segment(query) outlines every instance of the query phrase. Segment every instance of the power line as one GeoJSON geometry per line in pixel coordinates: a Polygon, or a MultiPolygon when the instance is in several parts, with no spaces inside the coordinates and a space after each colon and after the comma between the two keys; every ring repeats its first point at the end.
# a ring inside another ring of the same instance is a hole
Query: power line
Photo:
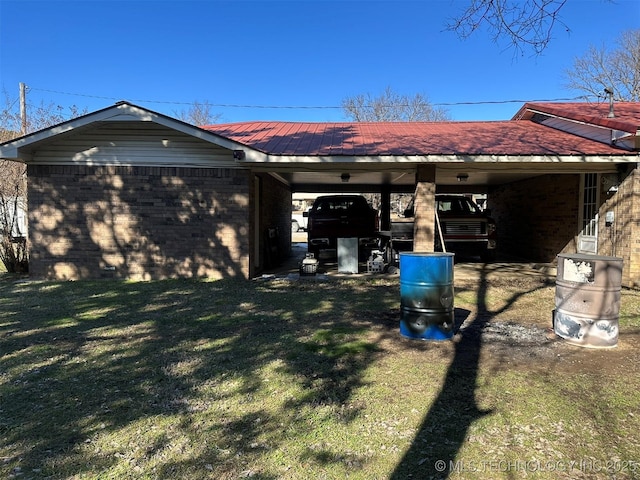
{"type": "Polygon", "coordinates": [[[528,103],[569,101],[584,100],[588,98],[588,96],[581,95],[581,96],[563,98],[547,99],[531,99],[527,100],[517,99],[497,101],[488,101],[466,102],[438,103],[434,103],[431,105],[440,106],[452,106],[473,105],[496,104],[519,103],[528,103]]]}
{"type": "MultiPolygon", "coordinates": [[[[444,107],[471,105],[507,104],[516,103],[521,104],[535,102],[554,102],[584,100],[589,97],[583,95],[581,96],[550,99],[530,99],[528,100],[518,99],[491,101],[470,101],[429,103],[433,106],[446,106],[444,107]]],[[[343,106],[296,105],[269,105],[247,104],[235,104],[213,103],[205,102],[209,106],[219,108],[239,108],[264,109],[343,109],[343,106]]],[[[122,98],[85,94],[58,91],[33,87],[29,87],[30,90],[49,93],[90,98],[117,101],[123,100],[122,98]]],[[[129,100],[134,103],[166,104],[175,105],[194,105],[194,102],[187,102],[156,100],[133,99],[129,100]]]]}
{"type": "MultiPolygon", "coordinates": [[[[300,105],[296,106],[276,105],[259,105],[237,104],[214,104],[207,102],[208,106],[222,108],[234,108],[279,109],[342,109],[342,106],[308,106],[300,105]]],[[[73,93],[30,87],[30,90],[58,94],[108,100],[117,101],[124,100],[121,98],[83,94],[73,93]]],[[[140,103],[164,104],[183,105],[194,105],[194,102],[165,101],[161,100],[130,99],[131,102],[140,103]]]]}

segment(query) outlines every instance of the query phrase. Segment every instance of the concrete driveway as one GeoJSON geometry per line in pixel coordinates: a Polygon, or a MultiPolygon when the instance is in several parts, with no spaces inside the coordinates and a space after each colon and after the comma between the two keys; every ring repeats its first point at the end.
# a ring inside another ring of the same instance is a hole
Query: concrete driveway
{"type": "MultiPolygon", "coordinates": [[[[537,278],[542,281],[555,282],[556,276],[556,265],[552,263],[537,263],[519,259],[501,257],[500,254],[495,262],[487,263],[463,258],[457,259],[454,268],[454,279],[479,279],[489,280],[496,279],[521,279],[525,278],[532,279],[537,278]]],[[[269,276],[283,277],[299,275],[299,267],[307,252],[306,232],[295,232],[292,237],[292,255],[279,266],[265,272],[264,275],[269,276]]],[[[399,276],[399,269],[393,269],[382,274],[376,273],[367,273],[366,264],[360,263],[359,274],[351,274],[339,273],[336,259],[321,257],[317,274],[334,277],[373,276],[378,275],[399,276]]]]}

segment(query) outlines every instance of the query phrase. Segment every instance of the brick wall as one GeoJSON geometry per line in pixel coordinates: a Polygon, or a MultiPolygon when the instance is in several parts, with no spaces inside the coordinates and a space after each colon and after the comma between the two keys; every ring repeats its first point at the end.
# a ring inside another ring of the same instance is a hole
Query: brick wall
{"type": "Polygon", "coordinates": [[[563,174],[565,175],[545,175],[503,185],[490,189],[488,196],[488,206],[492,211],[492,216],[496,219],[498,231],[498,252],[517,256],[535,261],[548,262],[554,261],[558,253],[575,252],[578,229],[580,175],[563,174]]]}
{"type": "Polygon", "coordinates": [[[417,170],[414,206],[414,252],[434,252],[435,225],[435,193],[436,189],[435,178],[435,165],[420,165],[417,170]]]}
{"type": "Polygon", "coordinates": [[[249,174],[246,170],[217,168],[48,166],[29,165],[28,170],[29,185],[30,257],[30,275],[35,278],[70,279],[110,277],[138,279],[156,279],[172,277],[249,277],[249,174]]]}
{"type": "Polygon", "coordinates": [[[291,252],[291,216],[292,196],[290,188],[270,175],[257,173],[255,179],[260,185],[261,198],[258,204],[260,208],[260,248],[261,254],[259,264],[255,266],[257,272],[280,264],[291,252]],[[276,230],[277,238],[268,238],[269,229],[276,230]]]}
{"type": "Polygon", "coordinates": [[[634,168],[622,181],[616,193],[608,195],[604,192],[602,193],[603,203],[599,211],[599,225],[598,254],[620,257],[623,261],[623,268],[622,285],[635,288],[640,287],[640,172],[634,168]],[[614,222],[610,225],[606,224],[606,212],[614,212],[614,222]]]}

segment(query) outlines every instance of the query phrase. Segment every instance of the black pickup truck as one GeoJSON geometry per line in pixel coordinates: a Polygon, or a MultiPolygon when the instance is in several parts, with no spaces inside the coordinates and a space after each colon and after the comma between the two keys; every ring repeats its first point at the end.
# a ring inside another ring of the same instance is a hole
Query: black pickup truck
{"type": "Polygon", "coordinates": [[[308,217],[307,229],[308,233],[308,250],[318,258],[321,250],[337,250],[337,239],[358,237],[359,258],[366,258],[372,249],[377,248],[379,243],[378,230],[378,212],[372,208],[364,197],[360,195],[328,195],[317,197],[311,209],[304,214],[308,217]]]}

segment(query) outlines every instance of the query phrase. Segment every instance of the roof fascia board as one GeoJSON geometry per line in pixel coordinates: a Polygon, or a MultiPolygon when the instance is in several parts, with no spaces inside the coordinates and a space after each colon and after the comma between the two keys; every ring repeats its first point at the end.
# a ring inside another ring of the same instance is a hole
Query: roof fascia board
{"type": "MultiPolygon", "coordinates": [[[[47,139],[74,130],[102,121],[107,121],[116,116],[124,117],[122,110],[123,107],[132,105],[126,104],[118,104],[77,118],[37,131],[7,142],[0,148],[11,147],[18,149],[47,139]]],[[[136,119],[143,120],[143,118],[139,118],[130,111],[128,115],[130,120],[136,119]]],[[[142,111],[142,109],[137,110],[142,111]]]]}
{"type": "MultiPolygon", "coordinates": [[[[610,136],[611,140],[610,144],[615,145],[621,148],[625,148],[632,149],[632,147],[627,146],[623,143],[619,145],[619,141],[624,141],[629,138],[632,138],[639,135],[639,129],[634,132],[629,132],[624,130],[620,130],[612,126],[606,126],[582,120],[578,120],[533,109],[529,112],[540,114],[550,118],[554,118],[564,122],[582,125],[588,128],[604,130],[610,132],[610,136]]],[[[544,121],[540,124],[544,125],[544,121]]],[[[557,128],[556,126],[551,128],[557,128]]]]}
{"type": "Polygon", "coordinates": [[[464,171],[470,173],[478,171],[483,172],[508,173],[543,174],[551,173],[556,174],[573,174],[587,172],[613,173],[617,171],[616,163],[608,162],[564,163],[538,163],[522,162],[520,163],[471,164],[466,164],[462,167],[459,163],[441,164],[436,165],[437,171],[442,171],[457,172],[464,167],[464,171]]]}
{"type": "Polygon", "coordinates": [[[637,162],[640,158],[640,152],[630,152],[622,154],[602,155],[543,155],[537,154],[505,155],[443,154],[413,155],[350,156],[302,156],[270,155],[261,154],[259,157],[250,155],[238,163],[250,165],[255,164],[275,164],[279,165],[304,164],[325,165],[329,167],[337,165],[372,164],[384,164],[391,165],[401,163],[417,164],[424,163],[549,163],[553,164],[562,163],[618,163],[637,162]]]}
{"type": "Polygon", "coordinates": [[[581,118],[574,118],[569,115],[565,115],[548,111],[538,105],[529,105],[525,110],[513,117],[518,120],[528,118],[534,114],[538,114],[570,122],[592,127],[621,132],[632,135],[638,131],[638,126],[615,117],[611,118],[604,118],[584,116],[581,118]]]}
{"type": "Polygon", "coordinates": [[[615,130],[611,127],[601,125],[583,120],[574,119],[566,116],[550,113],[543,110],[531,108],[530,107],[529,111],[534,114],[538,114],[557,119],[569,122],[587,126],[600,129],[609,130],[615,130]]]}
{"type": "Polygon", "coordinates": [[[30,161],[31,155],[23,150],[29,146],[40,142],[44,142],[57,136],[61,135],[102,122],[131,121],[153,122],[174,130],[230,150],[241,150],[252,149],[246,145],[239,143],[203,129],[178,120],[143,108],[126,102],[120,102],[115,105],[38,131],[10,141],[0,144],[0,158],[17,161],[30,161]]]}
{"type": "Polygon", "coordinates": [[[129,104],[125,104],[133,110],[125,115],[114,115],[104,121],[124,121],[128,120],[135,121],[150,121],[185,134],[189,135],[231,150],[237,150],[247,148],[252,148],[245,145],[226,138],[201,128],[179,120],[129,104]]]}

